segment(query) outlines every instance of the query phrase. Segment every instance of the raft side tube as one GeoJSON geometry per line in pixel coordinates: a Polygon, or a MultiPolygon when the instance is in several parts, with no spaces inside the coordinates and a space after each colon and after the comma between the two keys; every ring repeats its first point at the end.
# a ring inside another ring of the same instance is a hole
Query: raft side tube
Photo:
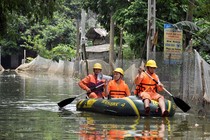
{"type": "MultiPolygon", "coordinates": [[[[140,99],[135,96],[128,96],[130,97],[120,98],[104,99],[86,99],[82,100],[77,103],[77,110],[80,111],[87,111],[100,113],[113,115],[120,116],[146,116],[144,109],[144,104],[141,99],[140,99]]],[[[158,102],[152,100],[150,104],[150,116],[162,116],[161,111],[158,105],[158,102]]],[[[173,102],[170,101],[165,99],[166,107],[166,108],[169,112],[169,116],[173,116],[175,114],[176,106],[173,102]]]]}

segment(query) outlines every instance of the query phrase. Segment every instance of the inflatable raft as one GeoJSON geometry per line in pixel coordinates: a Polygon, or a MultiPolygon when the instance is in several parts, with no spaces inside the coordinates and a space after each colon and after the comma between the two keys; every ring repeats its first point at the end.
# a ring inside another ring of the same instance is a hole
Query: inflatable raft
{"type": "MultiPolygon", "coordinates": [[[[105,99],[83,99],[77,102],[76,106],[78,111],[84,111],[100,113],[107,114],[115,115],[120,116],[147,116],[145,113],[144,106],[144,102],[143,104],[142,100],[135,96],[130,96],[128,97],[123,98],[117,99],[119,98],[105,99]]],[[[154,117],[163,115],[162,114],[161,111],[158,105],[158,102],[152,100],[150,104],[150,116],[154,116],[154,117]]],[[[176,110],[176,106],[175,103],[165,99],[165,101],[166,109],[167,109],[169,113],[169,117],[175,116],[174,115],[176,110]]]]}

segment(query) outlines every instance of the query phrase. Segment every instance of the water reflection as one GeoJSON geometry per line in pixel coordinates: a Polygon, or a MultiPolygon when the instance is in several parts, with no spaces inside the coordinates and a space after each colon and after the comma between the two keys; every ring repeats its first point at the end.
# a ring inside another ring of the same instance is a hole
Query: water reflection
{"type": "Polygon", "coordinates": [[[132,139],[132,138],[137,140],[140,139],[162,139],[166,138],[165,133],[169,130],[165,129],[169,125],[170,127],[170,122],[171,121],[166,118],[148,118],[128,117],[116,117],[100,115],[92,113],[82,113],[80,117],[84,120],[80,121],[80,137],[82,140],[107,139],[105,140],[126,139],[132,139]]]}
{"type": "Polygon", "coordinates": [[[139,118],[135,117],[125,117],[105,115],[93,113],[82,112],[76,111],[76,99],[70,104],[66,106],[63,110],[59,110],[57,103],[66,98],[73,97],[83,92],[77,85],[77,80],[70,77],[57,75],[28,73],[17,73],[13,71],[8,72],[3,72],[0,76],[0,138],[7,140],[37,139],[38,140],[74,140],[99,139],[103,139],[107,140],[112,139],[171,139],[183,139],[187,140],[192,138],[196,139],[210,139],[210,123],[209,116],[203,117],[199,117],[196,110],[197,104],[195,103],[189,104],[192,106],[192,110],[188,113],[184,113],[179,110],[176,113],[173,118],[151,117],[143,117],[139,118]]]}
{"type": "MultiPolygon", "coordinates": [[[[67,124],[68,130],[70,127],[70,125],[75,127],[71,127],[74,131],[78,129],[76,122],[74,120],[70,123],[59,116],[58,115],[59,110],[58,109],[57,102],[62,99],[70,96],[78,91],[78,88],[75,88],[76,82],[73,78],[55,75],[42,74],[24,73],[17,73],[14,71],[10,71],[8,72],[3,72],[0,76],[0,138],[8,140],[37,139],[37,140],[44,139],[48,140],[55,139],[74,139],[78,137],[75,132],[66,132],[63,123],[67,124]]],[[[68,109],[75,111],[75,104],[73,104],[68,106],[68,109]]]]}

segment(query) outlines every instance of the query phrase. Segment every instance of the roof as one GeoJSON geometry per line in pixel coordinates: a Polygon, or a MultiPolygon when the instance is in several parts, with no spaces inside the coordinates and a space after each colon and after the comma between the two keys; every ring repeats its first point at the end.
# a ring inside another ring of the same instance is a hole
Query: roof
{"type": "Polygon", "coordinates": [[[109,50],[109,48],[110,44],[102,44],[104,45],[99,45],[86,47],[86,52],[108,52],[109,50]]]}
{"type": "Polygon", "coordinates": [[[102,28],[91,27],[87,32],[85,36],[89,39],[99,39],[107,36],[107,34],[108,34],[106,30],[102,28]]]}

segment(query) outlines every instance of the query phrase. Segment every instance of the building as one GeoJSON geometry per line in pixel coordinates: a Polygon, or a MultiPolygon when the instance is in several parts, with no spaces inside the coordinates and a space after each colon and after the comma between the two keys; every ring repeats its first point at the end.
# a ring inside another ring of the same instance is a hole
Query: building
{"type": "Polygon", "coordinates": [[[86,51],[87,59],[98,59],[103,60],[108,63],[109,61],[109,46],[111,45],[107,44],[102,44],[104,45],[98,45],[86,47],[86,51]]]}

